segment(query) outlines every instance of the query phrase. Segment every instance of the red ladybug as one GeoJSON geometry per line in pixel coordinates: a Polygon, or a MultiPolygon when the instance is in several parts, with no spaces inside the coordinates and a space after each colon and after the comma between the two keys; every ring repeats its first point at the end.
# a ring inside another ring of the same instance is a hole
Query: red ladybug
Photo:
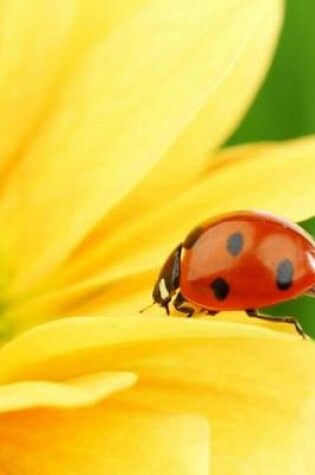
{"type": "MultiPolygon", "coordinates": [[[[162,267],[153,290],[153,301],[164,308],[169,315],[169,304],[173,298],[174,308],[192,317],[195,305],[213,315],[224,310],[245,310],[249,316],[272,319],[274,318],[258,314],[257,309],[275,304],[305,294],[315,296],[315,242],[301,227],[284,219],[264,212],[252,211],[241,211],[225,214],[211,219],[194,228],[182,243],[175,248],[162,267]]],[[[293,317],[278,317],[273,320],[291,322],[295,324],[299,333],[304,333],[293,317]]]]}

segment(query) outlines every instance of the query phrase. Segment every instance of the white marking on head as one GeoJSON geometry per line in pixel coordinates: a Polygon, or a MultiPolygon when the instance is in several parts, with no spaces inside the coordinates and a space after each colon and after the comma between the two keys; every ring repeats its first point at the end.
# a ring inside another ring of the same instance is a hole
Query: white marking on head
{"type": "Polygon", "coordinates": [[[170,295],[168,291],[166,286],[165,279],[162,278],[159,282],[159,289],[161,297],[163,300],[168,299],[170,295]]]}

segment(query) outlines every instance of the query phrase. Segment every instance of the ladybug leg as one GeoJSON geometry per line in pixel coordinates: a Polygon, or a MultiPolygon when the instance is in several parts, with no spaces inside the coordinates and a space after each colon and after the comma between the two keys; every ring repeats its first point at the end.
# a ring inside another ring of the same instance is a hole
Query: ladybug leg
{"type": "Polygon", "coordinates": [[[219,312],[220,311],[210,310],[205,308],[201,308],[200,311],[200,312],[204,313],[209,316],[214,316],[218,314],[219,312]]]}
{"type": "Polygon", "coordinates": [[[194,313],[195,309],[191,307],[183,304],[187,303],[183,296],[180,292],[178,292],[174,301],[173,300],[173,304],[176,310],[187,315],[187,317],[191,317],[194,313]]]}
{"type": "Polygon", "coordinates": [[[169,316],[170,314],[169,306],[169,302],[164,302],[163,305],[161,305],[165,310],[166,311],[166,315],[169,316]]]}
{"type": "Polygon", "coordinates": [[[275,317],[263,314],[260,314],[257,310],[253,309],[247,309],[246,312],[248,316],[253,317],[259,318],[265,320],[273,321],[278,322],[282,322],[294,324],[295,327],[298,334],[302,336],[305,340],[307,337],[298,321],[297,321],[295,317],[289,316],[279,316],[275,317]]]}

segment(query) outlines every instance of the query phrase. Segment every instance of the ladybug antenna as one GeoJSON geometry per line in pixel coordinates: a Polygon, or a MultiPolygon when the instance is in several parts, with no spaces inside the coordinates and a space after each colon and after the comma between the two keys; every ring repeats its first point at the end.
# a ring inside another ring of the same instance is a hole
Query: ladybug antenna
{"type": "Polygon", "coordinates": [[[144,312],[148,309],[152,307],[152,306],[156,304],[156,303],[154,300],[152,303],[145,307],[140,310],[139,309],[139,313],[143,313],[144,312]]]}

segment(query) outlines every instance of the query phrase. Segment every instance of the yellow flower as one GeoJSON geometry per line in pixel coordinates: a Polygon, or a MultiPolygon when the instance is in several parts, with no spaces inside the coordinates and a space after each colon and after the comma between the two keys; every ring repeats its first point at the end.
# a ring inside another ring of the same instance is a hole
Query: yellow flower
{"type": "Polygon", "coordinates": [[[299,221],[312,215],[315,195],[313,180],[315,141],[311,138],[288,143],[251,145],[215,152],[243,116],[268,67],[281,23],[282,7],[280,0],[129,0],[118,2],[95,0],[58,0],[54,2],[12,0],[2,3],[0,49],[1,192],[0,209],[1,308],[0,329],[4,344],[0,351],[0,474],[46,475],[161,474],[290,474],[314,472],[314,345],[295,336],[249,324],[242,314],[226,315],[216,322],[163,318],[160,309],[154,308],[144,317],[135,316],[150,296],[152,284],[163,258],[195,223],[219,212],[242,208],[263,208],[299,221]],[[41,325],[36,324],[66,316],[73,317],[41,325]],[[233,317],[244,323],[226,322],[233,317]]]}

